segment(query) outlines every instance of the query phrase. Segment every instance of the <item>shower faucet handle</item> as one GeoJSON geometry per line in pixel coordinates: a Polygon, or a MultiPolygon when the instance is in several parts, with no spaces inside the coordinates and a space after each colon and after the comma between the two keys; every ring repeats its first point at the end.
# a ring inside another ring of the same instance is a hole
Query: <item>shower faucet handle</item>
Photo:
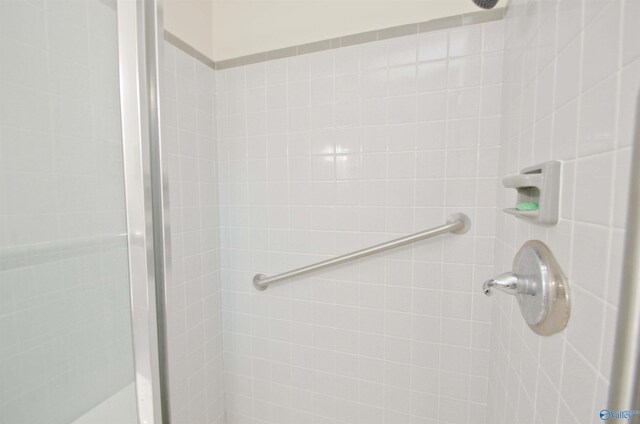
{"type": "Polygon", "coordinates": [[[503,292],[511,295],[515,295],[518,291],[518,276],[511,272],[506,272],[494,278],[487,280],[483,285],[483,291],[485,295],[489,296],[493,296],[493,290],[496,289],[503,292]]]}
{"type": "Polygon", "coordinates": [[[488,296],[493,296],[493,289],[496,289],[505,293],[512,295],[522,294],[525,295],[535,296],[537,290],[535,282],[522,276],[520,276],[512,272],[506,272],[496,277],[486,281],[483,285],[483,293],[488,296]]]}
{"type": "Polygon", "coordinates": [[[491,296],[495,289],[515,296],[519,305],[523,317],[529,326],[535,333],[546,336],[557,333],[566,327],[570,314],[570,304],[568,286],[568,282],[559,265],[546,245],[538,240],[530,240],[524,244],[518,252],[514,260],[512,272],[506,272],[484,282],[483,291],[485,295],[491,296]]]}

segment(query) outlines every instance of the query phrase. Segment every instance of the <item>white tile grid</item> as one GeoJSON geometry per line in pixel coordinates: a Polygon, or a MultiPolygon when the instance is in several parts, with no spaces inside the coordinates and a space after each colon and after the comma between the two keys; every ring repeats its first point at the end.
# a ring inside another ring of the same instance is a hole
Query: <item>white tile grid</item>
{"type": "Polygon", "coordinates": [[[122,148],[120,133],[115,12],[95,1],[32,1],[0,1],[0,180],[0,254],[5,257],[18,249],[28,258],[27,265],[3,261],[0,282],[0,422],[28,422],[68,423],[132,381],[133,374],[126,243],[118,235],[126,232],[124,206],[122,148]],[[104,240],[94,245],[86,239],[104,240]]]}
{"type": "Polygon", "coordinates": [[[502,28],[499,22],[372,43],[216,72],[221,226],[226,410],[228,423],[484,423],[489,356],[489,302],[477,292],[477,283],[492,273],[499,127],[501,54],[502,28]],[[474,223],[469,236],[447,236],[271,287],[265,292],[256,292],[250,281],[256,272],[271,274],[442,223],[451,212],[466,212],[474,223]]]}
{"type": "Polygon", "coordinates": [[[215,77],[213,70],[165,42],[165,76],[162,102],[163,112],[163,134],[169,155],[169,168],[172,276],[167,298],[168,314],[170,404],[173,423],[194,424],[198,423],[215,424],[224,422],[224,412],[222,382],[222,329],[220,295],[218,220],[213,92],[215,77]]]}
{"type": "MultiPolygon", "coordinates": [[[[571,282],[572,316],[566,331],[548,338],[537,337],[526,326],[513,299],[496,295],[492,317],[491,364],[488,404],[488,421],[494,423],[544,424],[601,422],[598,412],[606,407],[619,288],[633,118],[640,81],[639,29],[635,23],[640,17],[638,2],[614,0],[610,1],[515,1],[510,7],[506,20],[506,47],[504,56],[503,125],[500,164],[501,176],[515,173],[525,166],[552,159],[563,159],[561,222],[553,228],[536,227],[499,212],[497,220],[496,273],[508,270],[517,249],[528,239],[540,239],[550,246],[571,282]]],[[[501,207],[512,206],[516,196],[502,188],[498,195],[501,207]]]]}

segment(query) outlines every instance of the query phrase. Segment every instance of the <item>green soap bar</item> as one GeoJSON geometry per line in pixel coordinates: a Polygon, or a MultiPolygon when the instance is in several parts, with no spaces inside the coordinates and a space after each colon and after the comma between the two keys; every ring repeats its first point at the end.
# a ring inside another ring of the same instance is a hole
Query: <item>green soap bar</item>
{"type": "Polygon", "coordinates": [[[521,203],[516,205],[516,209],[518,210],[525,211],[531,211],[538,210],[539,206],[537,203],[530,202],[532,203],[521,203]]]}

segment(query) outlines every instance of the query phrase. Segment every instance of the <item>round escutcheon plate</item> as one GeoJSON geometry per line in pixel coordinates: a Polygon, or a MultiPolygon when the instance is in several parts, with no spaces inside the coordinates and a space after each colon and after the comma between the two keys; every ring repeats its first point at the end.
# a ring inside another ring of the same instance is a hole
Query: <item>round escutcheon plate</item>
{"type": "Polygon", "coordinates": [[[554,334],[564,329],[568,322],[570,315],[570,305],[568,281],[548,247],[539,240],[530,240],[523,245],[514,259],[513,272],[521,279],[526,281],[527,292],[520,292],[516,295],[523,317],[531,329],[538,334],[546,336],[554,334]]]}

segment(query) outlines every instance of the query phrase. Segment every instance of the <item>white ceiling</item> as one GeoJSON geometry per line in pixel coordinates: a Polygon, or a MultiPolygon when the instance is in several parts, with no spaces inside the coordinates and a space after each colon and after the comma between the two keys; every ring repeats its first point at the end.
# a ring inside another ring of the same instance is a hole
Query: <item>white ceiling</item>
{"type": "MultiPolygon", "coordinates": [[[[470,0],[184,0],[165,0],[165,28],[210,58],[216,61],[353,34],[412,23],[423,22],[443,17],[482,11],[470,0]]],[[[508,0],[500,0],[498,7],[503,7],[508,0]]]]}

